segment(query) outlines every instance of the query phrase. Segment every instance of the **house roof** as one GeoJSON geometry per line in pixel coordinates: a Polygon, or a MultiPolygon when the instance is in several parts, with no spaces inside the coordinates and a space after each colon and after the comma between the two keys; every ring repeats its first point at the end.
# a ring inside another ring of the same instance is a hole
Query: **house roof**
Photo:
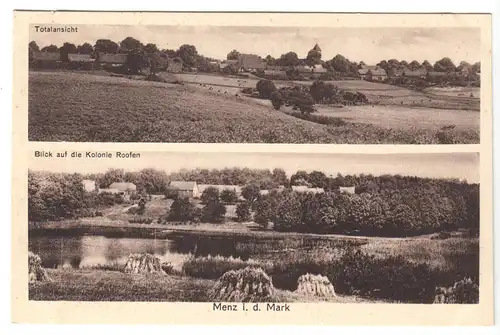
{"type": "Polygon", "coordinates": [[[305,193],[324,193],[324,189],[322,188],[312,188],[305,186],[292,186],[292,190],[296,192],[305,193]]]}
{"type": "Polygon", "coordinates": [[[104,189],[99,189],[98,193],[100,194],[103,193],[109,193],[114,194],[122,192],[123,191],[117,190],[119,189],[109,188],[102,188],[104,189]]]}
{"type": "Polygon", "coordinates": [[[321,52],[322,51],[319,45],[318,44],[314,44],[316,45],[313,47],[313,50],[321,52]]]}
{"type": "Polygon", "coordinates": [[[375,68],[377,69],[370,69],[369,71],[372,75],[377,76],[386,76],[387,74],[387,73],[384,69],[380,68],[375,68]]]}
{"type": "Polygon", "coordinates": [[[100,54],[99,57],[99,62],[103,63],[116,64],[125,64],[127,60],[127,54],[100,54]]]}
{"type": "Polygon", "coordinates": [[[199,184],[198,187],[199,191],[202,192],[206,189],[212,187],[218,189],[219,191],[228,190],[233,190],[237,193],[241,193],[242,189],[241,186],[237,185],[219,185],[203,184],[199,184]]]}
{"type": "Polygon", "coordinates": [[[34,60],[45,61],[59,61],[60,59],[60,53],[58,52],[33,52],[32,55],[34,60]]]}
{"type": "Polygon", "coordinates": [[[326,70],[321,64],[316,64],[312,69],[313,72],[318,73],[325,73],[327,72],[327,68],[326,70]]]}
{"type": "Polygon", "coordinates": [[[351,187],[339,187],[339,191],[342,193],[346,193],[355,194],[355,187],[353,186],[351,187]]]}
{"type": "Polygon", "coordinates": [[[196,186],[197,188],[197,183],[193,181],[171,181],[169,185],[169,186],[177,189],[183,191],[192,191],[196,186]]]}
{"type": "Polygon", "coordinates": [[[238,59],[239,63],[240,66],[247,69],[264,69],[266,66],[263,60],[258,55],[250,54],[241,54],[238,59]]]}
{"type": "Polygon", "coordinates": [[[87,54],[68,54],[68,60],[71,62],[93,62],[96,60],[92,58],[91,55],[87,54]]]}
{"type": "Polygon", "coordinates": [[[114,182],[116,183],[112,183],[109,187],[111,189],[116,189],[120,191],[135,191],[136,189],[136,185],[132,183],[124,182],[114,182]]]}
{"type": "Polygon", "coordinates": [[[363,65],[359,70],[358,68],[358,73],[361,75],[365,75],[371,70],[375,70],[380,67],[376,66],[373,66],[363,65]]]}

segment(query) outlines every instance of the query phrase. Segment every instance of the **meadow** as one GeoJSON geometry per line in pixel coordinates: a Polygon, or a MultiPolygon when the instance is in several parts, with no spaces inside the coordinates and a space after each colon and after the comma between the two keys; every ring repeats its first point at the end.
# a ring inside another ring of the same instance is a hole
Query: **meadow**
{"type": "MultiPolygon", "coordinates": [[[[388,85],[357,81],[335,82],[342,88],[362,91],[377,97],[378,105],[356,109],[327,109],[320,107],[320,114],[331,114],[347,121],[341,124],[326,125],[296,118],[281,111],[276,111],[263,100],[244,97],[239,93],[242,88],[254,86],[258,80],[254,78],[238,78],[193,74],[183,74],[177,75],[183,85],[132,79],[121,77],[65,72],[43,72],[30,72],[29,87],[29,140],[36,141],[123,142],[158,142],[235,143],[239,142],[262,143],[301,143],[406,144],[479,143],[478,112],[460,110],[467,107],[461,102],[445,101],[444,105],[450,108],[457,104],[461,113],[453,111],[411,109],[402,109],[390,99],[408,99],[408,94],[422,94],[388,85]],[[438,126],[456,125],[456,129],[448,129],[444,135],[438,126]],[[435,122],[436,126],[431,129],[428,124],[435,122]],[[390,98],[379,98],[385,94],[390,98]]],[[[291,85],[291,82],[277,82],[277,86],[291,85]]],[[[458,99],[454,97],[442,99],[458,99]]]]}

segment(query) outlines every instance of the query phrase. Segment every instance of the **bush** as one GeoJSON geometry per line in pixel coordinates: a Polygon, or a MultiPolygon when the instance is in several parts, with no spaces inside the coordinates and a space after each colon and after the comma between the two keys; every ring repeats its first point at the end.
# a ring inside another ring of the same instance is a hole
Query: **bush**
{"type": "Polygon", "coordinates": [[[479,285],[470,278],[464,278],[453,285],[449,290],[449,294],[446,303],[455,304],[475,304],[479,303],[479,285]]]}
{"type": "Polygon", "coordinates": [[[220,197],[220,193],[218,189],[214,187],[207,187],[202,193],[201,197],[201,201],[203,204],[207,204],[213,201],[219,201],[220,197]]]}
{"type": "Polygon", "coordinates": [[[233,204],[238,201],[238,197],[236,192],[235,190],[225,189],[221,192],[220,197],[220,199],[224,202],[228,204],[233,204]]]}
{"type": "Polygon", "coordinates": [[[283,104],[283,99],[281,95],[278,91],[276,91],[272,93],[270,97],[273,107],[277,110],[279,110],[283,104]]]}
{"type": "Polygon", "coordinates": [[[250,206],[248,202],[242,202],[237,205],[236,210],[237,218],[239,222],[248,221],[251,217],[250,206]]]}
{"type": "Polygon", "coordinates": [[[310,88],[310,92],[311,96],[316,103],[322,102],[325,103],[336,103],[340,102],[341,98],[341,92],[338,87],[332,84],[327,84],[321,80],[317,80],[313,82],[310,88]]]}
{"type": "Polygon", "coordinates": [[[195,205],[191,203],[188,198],[177,198],[172,204],[170,208],[169,217],[169,221],[179,221],[183,222],[188,221],[192,221],[195,217],[195,205]]]}
{"type": "Polygon", "coordinates": [[[272,96],[270,95],[277,90],[275,84],[270,80],[269,80],[263,79],[265,80],[261,80],[257,83],[256,88],[259,93],[260,98],[268,99],[272,96]]]}
{"type": "Polygon", "coordinates": [[[226,213],[226,207],[217,199],[212,199],[206,203],[203,209],[203,221],[209,222],[212,223],[218,223],[222,222],[226,213]]]}

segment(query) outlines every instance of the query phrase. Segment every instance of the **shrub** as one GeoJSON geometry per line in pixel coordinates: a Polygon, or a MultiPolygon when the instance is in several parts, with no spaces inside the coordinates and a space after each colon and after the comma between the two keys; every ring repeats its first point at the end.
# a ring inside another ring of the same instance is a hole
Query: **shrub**
{"type": "Polygon", "coordinates": [[[248,221],[250,218],[251,217],[250,206],[248,202],[242,202],[238,204],[236,208],[236,212],[238,221],[242,222],[244,221],[248,221]]]}
{"type": "Polygon", "coordinates": [[[201,196],[201,201],[203,204],[207,204],[210,202],[215,201],[219,201],[220,195],[220,193],[218,189],[214,187],[207,187],[203,192],[201,196]]]}
{"type": "Polygon", "coordinates": [[[169,220],[174,221],[192,221],[195,217],[195,208],[194,204],[192,204],[188,198],[177,198],[172,204],[170,208],[169,216],[169,220]]]}
{"type": "Polygon", "coordinates": [[[215,223],[219,223],[223,221],[225,213],[226,213],[226,208],[218,199],[214,199],[209,201],[208,201],[205,205],[203,209],[203,220],[207,222],[215,223]]]}
{"type": "Polygon", "coordinates": [[[341,98],[341,92],[338,87],[332,84],[327,84],[321,80],[317,80],[313,82],[310,88],[310,93],[313,100],[317,103],[321,102],[332,103],[336,103],[340,102],[341,98]]]}
{"type": "Polygon", "coordinates": [[[281,95],[278,91],[274,91],[271,95],[270,97],[273,107],[277,110],[279,110],[283,104],[283,99],[281,95]]]}
{"type": "Polygon", "coordinates": [[[226,203],[231,204],[233,204],[238,201],[238,197],[236,191],[234,190],[229,189],[225,189],[221,192],[220,197],[220,199],[226,203]]]}
{"type": "Polygon", "coordinates": [[[259,81],[256,86],[257,91],[259,92],[259,96],[262,98],[268,99],[270,98],[272,93],[276,91],[276,87],[274,83],[270,80],[268,80],[264,79],[259,81]]]}
{"type": "Polygon", "coordinates": [[[446,303],[455,304],[474,304],[479,303],[479,285],[470,278],[464,278],[453,285],[449,290],[449,294],[446,303]]]}

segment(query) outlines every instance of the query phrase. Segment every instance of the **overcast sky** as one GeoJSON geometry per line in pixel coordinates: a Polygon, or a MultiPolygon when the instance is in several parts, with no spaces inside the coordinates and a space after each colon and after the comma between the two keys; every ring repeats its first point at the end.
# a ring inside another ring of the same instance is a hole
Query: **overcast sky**
{"type": "Polygon", "coordinates": [[[175,172],[181,169],[238,167],[259,168],[283,168],[289,175],[299,170],[313,171],[318,169],[328,175],[345,174],[398,174],[425,177],[466,179],[470,182],[479,182],[479,154],[473,153],[421,154],[309,154],[247,153],[179,153],[151,152],[141,154],[141,158],[137,159],[57,159],[44,159],[31,157],[30,166],[31,170],[76,173],[83,173],[104,172],[110,168],[121,168],[127,171],[135,171],[145,168],[153,168],[170,172],[175,172]]]}
{"type": "Polygon", "coordinates": [[[36,33],[33,25],[30,30],[30,40],[35,40],[40,47],[52,44],[60,46],[67,41],[77,45],[86,42],[93,44],[100,38],[110,39],[118,43],[129,36],[139,39],[143,43],[156,43],[160,49],[176,49],[183,44],[195,45],[199,53],[205,56],[224,60],[228,52],[234,49],[244,53],[254,53],[264,57],[269,54],[276,58],[289,51],[294,51],[302,58],[306,57],[308,51],[317,43],[322,47],[322,60],[329,60],[339,53],[352,61],[363,61],[368,64],[376,64],[381,60],[394,58],[409,61],[416,60],[420,62],[427,60],[432,63],[444,57],[450,57],[457,65],[463,60],[472,63],[480,60],[481,48],[479,28],[357,28],[332,28],[262,27],[183,26],[126,26],[78,25],[78,33],[36,33]]]}

